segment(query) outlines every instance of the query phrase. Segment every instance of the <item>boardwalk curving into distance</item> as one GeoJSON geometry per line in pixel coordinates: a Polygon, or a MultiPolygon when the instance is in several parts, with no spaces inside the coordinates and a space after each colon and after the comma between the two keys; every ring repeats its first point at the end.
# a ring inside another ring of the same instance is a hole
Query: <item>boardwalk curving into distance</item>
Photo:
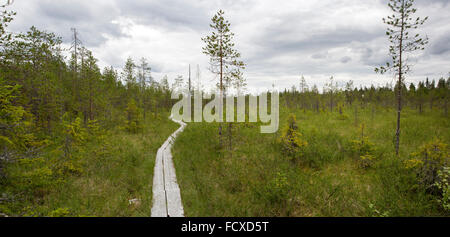
{"type": "Polygon", "coordinates": [[[178,134],[183,130],[186,125],[184,122],[173,119],[172,116],[170,118],[175,122],[181,125],[164,143],[158,150],[157,152],[154,170],[153,183],[153,196],[151,212],[151,217],[184,217],[184,211],[181,200],[180,190],[176,179],[176,175],[171,152],[172,144],[178,134]]]}

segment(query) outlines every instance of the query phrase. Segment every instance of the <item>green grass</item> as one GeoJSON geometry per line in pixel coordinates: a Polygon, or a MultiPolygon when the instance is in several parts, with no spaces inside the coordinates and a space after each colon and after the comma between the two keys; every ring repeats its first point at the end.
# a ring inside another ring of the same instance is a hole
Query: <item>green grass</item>
{"type": "MultiPolygon", "coordinates": [[[[143,133],[131,134],[120,128],[116,128],[108,132],[104,140],[87,142],[82,148],[82,152],[77,153],[78,159],[81,163],[83,171],[81,174],[68,176],[61,182],[56,182],[38,189],[34,189],[33,193],[22,197],[25,201],[12,203],[10,207],[5,207],[10,210],[9,215],[26,215],[41,216],[56,215],[81,216],[150,216],[152,193],[153,170],[157,150],[172,132],[176,130],[179,126],[168,119],[168,114],[164,113],[161,117],[156,119],[152,117],[144,124],[143,133]],[[139,199],[139,204],[129,204],[129,199],[139,199]]],[[[19,163],[13,163],[9,168],[10,174],[23,173],[19,163]]],[[[5,192],[14,191],[14,187],[8,186],[5,192]]]]}
{"type": "Polygon", "coordinates": [[[433,197],[415,187],[415,175],[409,170],[405,169],[403,161],[422,144],[437,136],[446,143],[450,143],[450,121],[438,112],[430,112],[422,114],[405,108],[402,113],[400,158],[395,156],[393,143],[396,112],[378,108],[373,117],[370,108],[358,111],[358,124],[355,123],[354,110],[349,108],[344,110],[345,117],[340,117],[338,113],[290,111],[282,107],[280,114],[280,130],[274,134],[259,134],[259,124],[233,124],[233,150],[219,149],[218,124],[198,123],[190,123],[177,139],[172,150],[186,216],[374,216],[385,213],[390,216],[437,216],[448,215],[441,210],[433,197]],[[304,138],[309,144],[301,161],[293,161],[282,154],[277,140],[287,119],[287,115],[293,112],[304,138]],[[359,168],[356,160],[349,150],[350,141],[361,137],[361,123],[364,123],[364,133],[375,146],[375,163],[371,168],[365,169],[359,168]]]}

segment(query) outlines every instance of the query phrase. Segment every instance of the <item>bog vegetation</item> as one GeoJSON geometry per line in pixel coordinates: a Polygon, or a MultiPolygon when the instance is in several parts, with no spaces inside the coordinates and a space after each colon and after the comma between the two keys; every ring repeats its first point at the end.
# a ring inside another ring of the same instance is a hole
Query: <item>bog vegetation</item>
{"type": "MultiPolygon", "coordinates": [[[[428,91],[422,95],[410,89],[402,111],[402,136],[399,155],[395,155],[396,102],[394,89],[388,86],[377,88],[339,89],[334,92],[332,106],[329,91],[322,94],[309,90],[302,92],[295,90],[283,92],[280,99],[280,130],[274,134],[260,134],[259,123],[238,123],[233,126],[231,144],[219,144],[218,124],[200,123],[190,123],[177,139],[173,149],[174,161],[186,216],[449,216],[449,163],[450,121],[445,112],[445,100],[430,99],[439,89],[425,82],[421,90],[428,91]],[[418,96],[428,95],[420,100],[418,96]]],[[[448,96],[449,79],[440,81],[448,96]]]]}
{"type": "MultiPolygon", "coordinates": [[[[429,39],[421,39],[417,33],[414,37],[408,36],[409,32],[423,24],[427,18],[414,20],[411,16],[416,12],[412,0],[391,0],[389,6],[394,14],[384,21],[391,27],[386,33],[391,43],[390,50],[391,62],[375,71],[384,73],[392,69],[398,79],[395,85],[355,87],[352,81],[340,86],[332,76],[321,93],[316,85],[310,86],[302,75],[298,85],[281,93],[280,118],[282,129],[274,134],[261,134],[254,123],[242,123],[227,127],[227,145],[222,142],[221,123],[212,124],[198,123],[190,124],[175,142],[174,151],[174,160],[178,175],[185,212],[189,216],[449,216],[449,147],[450,135],[447,103],[449,99],[450,77],[422,81],[417,84],[405,84],[405,75],[411,69],[404,59],[407,53],[423,49],[429,39]],[[214,133],[218,127],[219,134],[214,133]]],[[[211,26],[215,32],[218,23],[226,22],[226,33],[231,25],[223,19],[224,12],[220,11],[212,19],[211,26]]],[[[220,41],[214,45],[211,56],[212,66],[216,65],[217,55],[223,55],[220,41]]],[[[221,91],[224,84],[220,81],[221,91]]]]}
{"type": "MultiPolygon", "coordinates": [[[[400,55],[424,47],[427,40],[415,40],[413,45],[395,30],[388,34],[393,45],[391,54],[394,63],[377,69],[382,72],[393,69],[399,80],[393,85],[356,87],[352,81],[340,86],[332,76],[321,92],[317,86],[301,77],[295,86],[280,92],[280,130],[273,134],[260,134],[260,123],[247,122],[241,123],[228,123],[224,134],[222,123],[190,123],[177,139],[172,150],[186,216],[448,216],[450,211],[449,164],[450,121],[448,117],[448,102],[450,94],[450,78],[427,78],[417,84],[405,84],[405,66],[400,55]]],[[[158,82],[152,77],[148,59],[143,58],[136,62],[131,57],[127,59],[120,74],[112,67],[100,69],[92,52],[81,44],[77,30],[72,28],[73,40],[70,48],[63,48],[61,38],[55,34],[32,27],[26,32],[11,34],[6,28],[16,13],[1,9],[0,28],[0,216],[150,216],[152,181],[155,154],[158,148],[177,126],[166,118],[174,102],[170,99],[171,91],[185,85],[180,75],[170,87],[167,76],[158,82]]],[[[246,84],[241,70],[246,68],[234,46],[233,34],[222,10],[212,18],[212,34],[204,38],[203,52],[210,57],[211,69],[218,77],[217,86],[223,98],[233,86],[239,95],[244,93],[246,84]]],[[[386,22],[394,28],[407,29],[421,25],[424,21],[402,22],[415,12],[406,0],[393,0],[391,8],[398,15],[386,22]]]]}

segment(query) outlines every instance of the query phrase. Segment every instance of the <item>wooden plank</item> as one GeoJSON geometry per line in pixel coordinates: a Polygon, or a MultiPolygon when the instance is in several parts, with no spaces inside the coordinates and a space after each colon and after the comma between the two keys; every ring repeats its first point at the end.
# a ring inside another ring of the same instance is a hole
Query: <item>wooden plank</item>
{"type": "Polygon", "coordinates": [[[164,150],[160,148],[157,153],[155,161],[154,173],[153,178],[153,188],[152,186],[153,194],[153,200],[152,198],[153,203],[151,211],[151,217],[167,217],[167,206],[165,190],[164,185],[163,159],[162,154],[164,150]]]}
{"type": "Polygon", "coordinates": [[[169,216],[174,217],[180,217],[184,216],[184,210],[182,204],[180,190],[176,178],[176,173],[172,158],[171,150],[172,144],[178,134],[183,131],[183,130],[186,125],[184,122],[171,119],[175,122],[179,123],[181,125],[163,144],[158,150],[155,161],[153,184],[153,201],[151,212],[151,217],[165,217],[169,216]]]}

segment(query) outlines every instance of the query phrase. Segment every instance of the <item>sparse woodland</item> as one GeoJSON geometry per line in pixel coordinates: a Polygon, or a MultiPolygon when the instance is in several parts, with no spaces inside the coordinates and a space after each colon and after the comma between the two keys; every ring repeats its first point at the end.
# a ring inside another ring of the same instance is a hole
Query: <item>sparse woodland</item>
{"type": "MultiPolygon", "coordinates": [[[[174,161],[186,216],[448,216],[450,212],[449,163],[450,122],[448,112],[448,102],[450,98],[450,77],[426,78],[417,84],[409,83],[405,74],[411,67],[403,64],[400,55],[424,47],[428,39],[409,44],[395,28],[388,36],[393,35],[391,54],[394,62],[376,70],[385,73],[391,69],[396,77],[396,83],[382,86],[360,87],[350,81],[342,86],[332,75],[322,91],[304,75],[289,89],[280,92],[280,129],[274,134],[259,134],[261,122],[227,123],[227,131],[223,133],[223,123],[189,123],[173,145],[174,161]]],[[[176,77],[174,85],[169,85],[168,78],[156,79],[152,77],[150,59],[128,57],[120,74],[112,66],[100,70],[95,56],[77,37],[77,29],[72,29],[73,37],[71,48],[62,48],[62,40],[57,34],[31,27],[27,32],[15,33],[8,31],[8,26],[16,14],[3,6],[0,18],[0,216],[150,216],[153,168],[156,150],[178,126],[168,119],[170,110],[175,101],[170,99],[172,90],[186,86],[182,76],[176,77]]],[[[203,39],[205,46],[202,51],[211,58],[211,71],[219,76],[218,87],[223,97],[232,86],[241,94],[245,89],[245,64],[234,47],[232,27],[221,9],[212,19],[212,34],[203,39]]],[[[421,20],[401,25],[403,13],[414,14],[409,0],[392,0],[392,8],[400,17],[387,19],[388,25],[407,29],[424,24],[421,20]]]]}
{"type": "Polygon", "coordinates": [[[167,113],[172,104],[170,97],[170,87],[166,78],[158,82],[152,78],[150,66],[145,58],[135,61],[129,57],[120,76],[112,67],[100,69],[94,56],[77,38],[77,31],[73,29],[74,38],[70,49],[61,47],[62,40],[58,35],[32,27],[26,32],[15,34],[9,32],[7,26],[13,19],[15,14],[2,7],[0,33],[0,98],[1,102],[0,123],[0,214],[14,216],[105,215],[149,215],[144,211],[128,210],[127,201],[138,196],[150,204],[151,189],[147,186],[150,178],[142,182],[139,177],[139,172],[152,172],[145,158],[154,156],[153,152],[166,138],[176,126],[167,121],[167,113]],[[107,209],[85,211],[72,207],[91,201],[90,195],[105,198],[115,192],[117,200],[107,209]],[[73,200],[69,207],[58,204],[51,200],[58,192],[62,195],[79,195],[81,200],[73,200]],[[92,185],[105,185],[111,189],[100,195],[94,190],[78,192],[74,189],[90,189],[92,185]],[[69,52],[70,58],[63,57],[64,51],[69,52]],[[123,203],[123,208],[114,207],[123,203]],[[75,182],[89,182],[82,185],[75,182]],[[113,189],[122,186],[119,191],[113,189]],[[101,162],[107,158],[107,163],[101,162]]]}

